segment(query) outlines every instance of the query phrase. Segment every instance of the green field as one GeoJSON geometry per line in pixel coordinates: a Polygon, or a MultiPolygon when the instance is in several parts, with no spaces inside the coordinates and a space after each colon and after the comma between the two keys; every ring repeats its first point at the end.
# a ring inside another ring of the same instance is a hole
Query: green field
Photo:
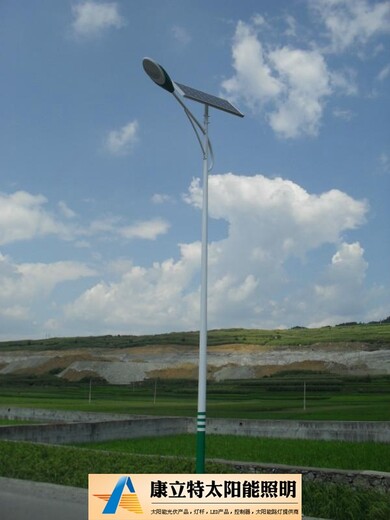
{"type": "MultiPolygon", "coordinates": [[[[281,373],[262,379],[209,382],[207,390],[207,417],[262,419],[331,420],[390,420],[390,376],[374,376],[350,377],[304,371],[281,373]]],[[[133,473],[193,473],[194,436],[183,435],[172,438],[142,439],[95,444],[87,448],[34,445],[29,443],[0,441],[0,475],[82,487],[86,487],[88,473],[128,473],[130,468],[133,473]]],[[[196,416],[197,402],[197,382],[185,380],[148,380],[128,385],[110,385],[100,380],[92,380],[91,402],[89,402],[90,379],[74,383],[58,379],[55,373],[38,377],[20,375],[0,375],[0,406],[38,408],[145,415],[196,416]]],[[[313,466],[384,471],[390,471],[389,445],[377,443],[357,443],[241,438],[208,435],[206,453],[207,459],[220,458],[305,466],[313,466]]],[[[295,346],[340,343],[365,343],[367,348],[390,348],[390,323],[362,325],[358,324],[314,329],[297,328],[271,331],[237,329],[210,331],[208,345],[241,344],[280,346],[295,346]]],[[[306,482],[303,487],[303,507],[305,515],[336,520],[388,520],[390,516],[390,496],[336,485],[325,485],[306,482]]],[[[198,332],[144,336],[112,336],[81,338],[57,338],[0,343],[0,351],[27,350],[60,350],[90,348],[127,348],[151,345],[180,345],[184,349],[198,344],[198,332]]],[[[206,468],[207,473],[233,473],[232,467],[207,461],[206,468]]]]}
{"type": "MultiPolygon", "coordinates": [[[[281,346],[314,345],[320,343],[361,342],[383,346],[390,346],[390,317],[380,323],[343,325],[314,328],[295,327],[290,329],[276,330],[246,329],[221,329],[208,331],[208,345],[241,344],[281,346]]],[[[127,348],[151,345],[169,345],[194,346],[199,345],[199,332],[174,332],[163,334],[134,336],[136,335],[111,335],[96,337],[83,337],[55,338],[36,340],[0,341],[0,350],[19,350],[23,349],[50,350],[62,350],[78,348],[127,348]]]]}
{"type": "MultiPolygon", "coordinates": [[[[328,374],[302,373],[288,373],[256,380],[244,380],[217,382],[209,382],[207,393],[208,417],[224,418],[322,420],[390,420],[390,376],[372,377],[336,377],[328,374]],[[306,410],[304,410],[304,384],[306,384],[306,410]]],[[[0,406],[15,407],[27,407],[143,415],[195,416],[197,404],[197,385],[196,381],[180,380],[152,380],[126,385],[109,385],[96,380],[92,382],[91,404],[89,401],[89,380],[76,383],[69,383],[53,376],[38,377],[8,376],[0,376],[0,406]]]]}
{"type": "MultiPolygon", "coordinates": [[[[163,458],[159,456],[136,455],[129,453],[117,453],[78,448],[34,444],[18,442],[0,441],[0,452],[2,456],[0,467],[0,475],[12,478],[20,478],[79,487],[87,487],[87,473],[114,473],[127,474],[130,467],[132,473],[194,473],[194,460],[182,457],[163,458]]],[[[303,484],[303,496],[302,501],[304,515],[335,520],[388,520],[390,516],[390,495],[361,489],[355,490],[346,486],[330,484],[319,484],[307,482],[303,484]]],[[[226,465],[206,462],[207,473],[234,473],[233,469],[226,465]]]]}
{"type": "MultiPolygon", "coordinates": [[[[372,377],[339,377],[325,373],[303,372],[289,372],[254,380],[241,380],[209,383],[207,391],[208,417],[220,417],[262,419],[354,420],[390,420],[390,376],[372,377]],[[306,402],[304,407],[303,396],[306,383],[306,402]]],[[[0,405],[134,414],[196,416],[197,390],[197,381],[152,380],[126,385],[110,385],[98,380],[92,381],[92,402],[89,403],[89,379],[78,383],[69,383],[51,375],[36,377],[0,375],[0,405]]],[[[390,317],[380,323],[362,324],[350,324],[312,329],[297,327],[287,330],[229,329],[208,331],[208,345],[241,344],[280,346],[293,346],[310,345],[315,349],[316,345],[329,345],[351,343],[365,343],[365,349],[390,348],[390,317]]],[[[30,350],[34,352],[42,350],[59,350],[93,348],[127,348],[151,345],[179,345],[184,349],[198,344],[199,336],[198,331],[154,335],[57,338],[0,342],[0,351],[30,350]]]]}
{"type": "MultiPolygon", "coordinates": [[[[243,437],[227,435],[207,435],[207,459],[218,459],[312,467],[335,468],[349,470],[368,470],[390,472],[390,445],[385,443],[378,443],[368,442],[358,443],[338,441],[303,440],[243,437]]],[[[82,444],[78,446],[107,451],[151,455],[161,455],[181,457],[193,457],[195,452],[196,438],[193,434],[183,434],[166,437],[107,441],[82,444]]]]}

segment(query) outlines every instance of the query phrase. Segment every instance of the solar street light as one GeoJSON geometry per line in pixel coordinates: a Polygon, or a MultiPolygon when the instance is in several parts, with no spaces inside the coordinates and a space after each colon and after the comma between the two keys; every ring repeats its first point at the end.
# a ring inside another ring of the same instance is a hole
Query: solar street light
{"type": "Polygon", "coordinates": [[[193,128],[201,148],[203,157],[203,191],[202,216],[201,278],[200,325],[199,354],[198,393],[197,428],[196,473],[205,473],[205,443],[206,421],[206,395],[207,373],[207,302],[208,238],[208,174],[211,170],[214,162],[212,146],[208,136],[209,114],[209,106],[243,118],[242,113],[227,100],[211,95],[180,83],[174,82],[162,66],[150,58],[143,58],[143,67],[146,73],[157,85],[171,93],[183,108],[193,128]],[[203,125],[199,122],[183,101],[183,97],[204,105],[203,125]],[[211,155],[211,163],[208,162],[211,155]]]}

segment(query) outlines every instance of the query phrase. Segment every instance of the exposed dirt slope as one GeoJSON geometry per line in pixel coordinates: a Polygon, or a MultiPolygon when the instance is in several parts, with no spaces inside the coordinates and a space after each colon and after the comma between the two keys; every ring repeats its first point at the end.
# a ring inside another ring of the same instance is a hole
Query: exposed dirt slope
{"type": "MultiPolygon", "coordinates": [[[[89,377],[98,377],[114,384],[125,384],[150,378],[182,378],[197,379],[198,349],[194,347],[171,345],[150,345],[152,346],[121,349],[86,348],[61,351],[4,351],[0,353],[0,374],[23,374],[40,375],[48,373],[55,374],[59,377],[74,381],[89,377]]],[[[390,374],[390,349],[355,342],[351,343],[319,344],[295,347],[276,347],[253,345],[234,345],[212,346],[208,348],[208,371],[209,377],[216,380],[253,378],[288,370],[309,370],[351,375],[372,374],[390,374]]]]}

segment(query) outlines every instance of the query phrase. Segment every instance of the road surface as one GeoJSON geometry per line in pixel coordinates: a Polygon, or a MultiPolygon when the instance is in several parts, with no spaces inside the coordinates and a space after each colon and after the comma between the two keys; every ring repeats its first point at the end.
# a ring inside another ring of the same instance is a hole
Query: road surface
{"type": "Polygon", "coordinates": [[[4,478],[0,477],[0,516],[2,520],[88,520],[88,499],[87,490],[76,488],[51,484],[4,478]]]}
{"type": "MultiPolygon", "coordinates": [[[[45,483],[41,483],[23,480],[11,479],[0,477],[0,514],[1,520],[88,520],[88,491],[84,489],[45,483]]],[[[305,516],[302,520],[317,520],[305,516]]]]}

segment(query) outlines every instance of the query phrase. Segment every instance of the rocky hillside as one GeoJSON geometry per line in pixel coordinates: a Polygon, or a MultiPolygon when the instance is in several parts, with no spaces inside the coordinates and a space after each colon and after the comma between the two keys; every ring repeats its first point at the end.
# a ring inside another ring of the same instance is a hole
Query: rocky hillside
{"type": "MultiPolygon", "coordinates": [[[[19,345],[16,349],[4,345],[0,350],[0,374],[20,374],[37,376],[49,373],[71,381],[76,381],[84,378],[97,377],[114,384],[125,384],[151,378],[197,378],[198,349],[196,345],[170,344],[148,344],[150,345],[118,348],[114,346],[106,348],[102,347],[58,348],[48,349],[46,344],[42,349],[37,345],[30,345],[30,349],[19,345]]],[[[214,380],[237,379],[252,379],[283,371],[296,370],[320,371],[338,374],[356,375],[369,374],[390,374],[390,349],[387,342],[356,342],[339,341],[329,343],[321,342],[308,345],[286,346],[281,345],[240,343],[217,345],[210,345],[208,351],[208,376],[214,380]]]]}

